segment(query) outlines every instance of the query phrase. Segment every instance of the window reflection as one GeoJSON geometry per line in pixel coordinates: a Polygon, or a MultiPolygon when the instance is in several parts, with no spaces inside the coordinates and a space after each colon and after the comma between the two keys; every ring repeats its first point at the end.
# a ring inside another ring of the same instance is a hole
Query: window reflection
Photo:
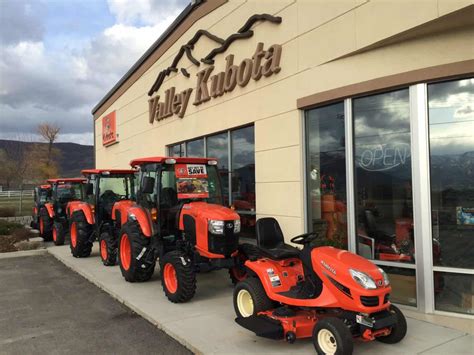
{"type": "Polygon", "coordinates": [[[411,157],[409,97],[408,88],[398,91],[365,97],[353,100],[355,159],[356,196],[356,211],[358,220],[357,237],[357,248],[360,255],[368,258],[381,260],[414,263],[414,244],[411,157]]]}
{"type": "Polygon", "coordinates": [[[229,203],[229,169],[228,138],[228,133],[224,132],[216,135],[210,136],[206,139],[207,147],[207,157],[216,158],[218,162],[218,170],[220,175],[223,191],[224,198],[224,202],[227,206],[229,203]]]}
{"type": "Polygon", "coordinates": [[[433,256],[434,265],[464,268],[474,268],[474,120],[474,79],[465,79],[428,85],[430,145],[431,185],[433,256]]]}
{"type": "Polygon", "coordinates": [[[308,193],[308,208],[310,225],[309,230],[320,233],[319,243],[347,249],[347,224],[345,146],[344,113],[344,105],[343,102],[311,110],[306,112],[307,151],[308,193]]]}
{"type": "Polygon", "coordinates": [[[204,140],[203,138],[195,140],[191,141],[190,141],[186,143],[186,155],[189,157],[204,157],[205,153],[204,152],[204,140]]]}
{"type": "Polygon", "coordinates": [[[460,274],[453,274],[441,272],[434,272],[435,288],[435,308],[442,311],[462,313],[474,314],[474,275],[460,274]],[[436,280],[438,280],[438,284],[436,284],[436,280]]]}
{"type": "Polygon", "coordinates": [[[175,157],[183,157],[185,154],[185,148],[184,143],[180,143],[182,144],[177,144],[169,147],[169,152],[170,156],[175,157]]]}
{"type": "Polygon", "coordinates": [[[240,129],[231,132],[232,148],[232,203],[241,217],[242,231],[243,236],[255,236],[256,215],[255,210],[255,152],[254,141],[254,126],[244,128],[240,129]]]}
{"type": "Polygon", "coordinates": [[[414,269],[392,267],[384,266],[380,266],[387,274],[389,278],[392,289],[392,293],[390,295],[390,300],[395,303],[403,304],[411,306],[417,306],[416,287],[416,273],[414,269]]]}

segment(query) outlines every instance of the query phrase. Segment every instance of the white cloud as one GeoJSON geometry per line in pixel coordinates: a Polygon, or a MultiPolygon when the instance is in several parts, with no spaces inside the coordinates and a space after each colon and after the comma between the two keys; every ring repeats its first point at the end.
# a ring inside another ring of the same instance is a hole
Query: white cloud
{"type": "Polygon", "coordinates": [[[149,25],[155,25],[160,22],[165,21],[167,17],[172,16],[174,19],[190,0],[170,0],[166,1],[160,0],[108,0],[108,5],[111,13],[115,15],[118,22],[128,24],[139,22],[149,25]]]}

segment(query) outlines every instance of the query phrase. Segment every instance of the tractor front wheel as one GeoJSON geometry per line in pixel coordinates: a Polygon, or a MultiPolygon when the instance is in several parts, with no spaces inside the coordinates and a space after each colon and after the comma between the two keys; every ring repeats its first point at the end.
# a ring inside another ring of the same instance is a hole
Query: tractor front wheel
{"type": "Polygon", "coordinates": [[[164,255],[160,263],[161,269],[161,274],[162,286],[166,296],[172,303],[183,303],[188,301],[193,298],[196,288],[196,277],[192,262],[182,251],[174,250],[164,255]]]}
{"type": "Polygon", "coordinates": [[[313,343],[317,353],[322,355],[326,354],[345,355],[349,355],[353,353],[353,338],[349,329],[340,318],[329,317],[328,318],[324,318],[318,321],[313,329],[312,337],[313,343]]]}
{"type": "Polygon", "coordinates": [[[39,223],[39,227],[40,235],[44,240],[45,241],[51,241],[53,236],[52,234],[53,226],[53,221],[50,217],[46,208],[42,208],[40,212],[39,223]]]}
{"type": "Polygon", "coordinates": [[[70,247],[72,255],[79,258],[83,257],[87,257],[90,255],[92,248],[92,243],[90,239],[93,231],[92,225],[88,223],[82,211],[75,211],[72,215],[70,225],[70,247]]]}
{"type": "Polygon", "coordinates": [[[63,245],[65,241],[65,232],[63,224],[59,222],[54,222],[53,227],[52,236],[53,234],[53,241],[55,245],[60,246],[58,245],[63,245]]]}
{"type": "Polygon", "coordinates": [[[396,319],[396,324],[392,327],[390,335],[385,336],[381,336],[376,338],[378,341],[389,344],[394,344],[400,342],[405,336],[407,332],[407,323],[405,317],[398,307],[391,305],[389,312],[395,315],[396,319]]]}
{"type": "Polygon", "coordinates": [[[260,312],[274,308],[274,302],[268,297],[262,284],[258,278],[254,277],[250,277],[238,283],[237,284],[234,289],[233,298],[234,307],[236,314],[239,318],[244,318],[256,315],[260,312]]]}
{"type": "Polygon", "coordinates": [[[117,261],[117,242],[115,238],[112,233],[108,232],[103,232],[100,236],[99,240],[100,252],[101,260],[105,266],[111,266],[116,265],[117,261]]]}
{"type": "Polygon", "coordinates": [[[146,253],[151,247],[150,238],[146,237],[141,231],[140,227],[136,221],[131,221],[124,224],[121,230],[118,245],[119,264],[120,266],[121,272],[126,281],[131,282],[141,282],[148,281],[152,276],[154,272],[156,261],[146,260],[146,253]]]}

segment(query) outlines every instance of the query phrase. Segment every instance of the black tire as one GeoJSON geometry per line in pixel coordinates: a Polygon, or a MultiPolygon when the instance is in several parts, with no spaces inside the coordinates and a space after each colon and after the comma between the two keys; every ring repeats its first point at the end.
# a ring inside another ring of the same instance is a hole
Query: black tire
{"type": "Polygon", "coordinates": [[[129,221],[123,225],[119,235],[118,246],[118,258],[121,272],[126,281],[131,282],[144,282],[149,280],[153,275],[156,263],[156,259],[152,262],[145,260],[145,254],[141,251],[148,250],[151,248],[150,238],[146,237],[142,232],[138,222],[134,221],[129,221]],[[127,237],[129,241],[131,254],[127,270],[127,264],[122,259],[124,256],[123,251],[124,247],[125,237],[127,237]],[[141,253],[142,257],[138,258],[141,253]]]}
{"type": "Polygon", "coordinates": [[[324,318],[318,321],[313,329],[312,340],[317,354],[324,355],[327,353],[333,353],[336,355],[349,355],[353,353],[353,338],[349,329],[341,319],[332,317],[324,318]],[[326,350],[329,345],[329,348],[334,347],[331,352],[326,350]]]}
{"type": "Polygon", "coordinates": [[[192,262],[185,254],[177,250],[166,253],[160,261],[162,286],[166,296],[172,303],[183,303],[188,301],[193,298],[196,290],[196,277],[192,262]],[[176,289],[174,290],[168,286],[167,270],[169,268],[174,270],[175,275],[176,289]]]}
{"type": "Polygon", "coordinates": [[[52,239],[52,235],[53,221],[50,217],[46,208],[42,208],[40,211],[40,222],[39,220],[40,228],[40,235],[44,240],[45,241],[51,241],[52,239]]]}
{"type": "Polygon", "coordinates": [[[93,232],[93,226],[88,223],[84,214],[82,211],[75,211],[72,215],[70,222],[70,247],[72,255],[79,258],[86,257],[90,255],[92,248],[91,236],[93,232]]]}
{"type": "Polygon", "coordinates": [[[268,297],[262,284],[258,278],[254,277],[250,277],[242,281],[238,282],[234,289],[233,295],[233,299],[234,309],[237,317],[242,318],[257,314],[263,311],[269,310],[275,307],[275,303],[268,297]],[[249,294],[253,304],[252,310],[248,309],[249,310],[240,309],[242,302],[238,302],[241,298],[249,294]]]}
{"type": "Polygon", "coordinates": [[[243,252],[239,250],[239,254],[235,257],[235,266],[229,269],[229,276],[233,285],[235,285],[239,282],[244,280],[248,277],[248,273],[247,269],[244,264],[247,259],[248,261],[248,257],[243,252]]]}
{"type": "Polygon", "coordinates": [[[66,232],[64,227],[62,223],[58,222],[54,222],[53,227],[53,240],[54,244],[58,246],[60,245],[64,245],[66,232]]]}
{"type": "Polygon", "coordinates": [[[395,315],[397,320],[395,325],[393,326],[390,334],[386,336],[381,336],[376,338],[378,341],[389,344],[394,344],[399,342],[405,337],[407,330],[407,325],[405,317],[401,311],[395,305],[391,305],[389,312],[395,315]]]}
{"type": "Polygon", "coordinates": [[[113,236],[111,232],[102,232],[99,238],[100,254],[102,262],[106,266],[113,266],[117,264],[117,239],[113,236]]]}

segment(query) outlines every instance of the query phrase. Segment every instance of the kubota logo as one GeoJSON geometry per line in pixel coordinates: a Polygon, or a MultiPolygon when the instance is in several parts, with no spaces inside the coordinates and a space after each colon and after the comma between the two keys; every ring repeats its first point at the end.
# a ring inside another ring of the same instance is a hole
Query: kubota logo
{"type": "Polygon", "coordinates": [[[322,260],[321,259],[321,263],[324,267],[335,275],[336,274],[336,270],[322,260]]]}

